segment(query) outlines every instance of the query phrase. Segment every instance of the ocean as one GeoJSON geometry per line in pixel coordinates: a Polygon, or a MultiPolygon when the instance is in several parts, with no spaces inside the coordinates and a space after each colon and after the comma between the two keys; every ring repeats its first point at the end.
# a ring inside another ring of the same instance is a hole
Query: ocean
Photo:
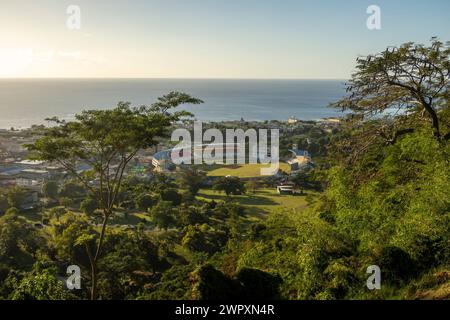
{"type": "Polygon", "coordinates": [[[159,96],[172,91],[183,91],[203,100],[205,104],[182,108],[192,112],[199,121],[223,121],[244,119],[248,121],[285,120],[292,116],[302,120],[315,120],[342,114],[328,106],[331,103],[338,100],[345,95],[344,80],[242,80],[154,79],[0,79],[0,128],[25,128],[35,124],[45,124],[45,118],[56,116],[65,119],[71,119],[77,113],[85,109],[100,109],[113,107],[120,101],[129,101],[134,105],[151,104],[159,96]]]}

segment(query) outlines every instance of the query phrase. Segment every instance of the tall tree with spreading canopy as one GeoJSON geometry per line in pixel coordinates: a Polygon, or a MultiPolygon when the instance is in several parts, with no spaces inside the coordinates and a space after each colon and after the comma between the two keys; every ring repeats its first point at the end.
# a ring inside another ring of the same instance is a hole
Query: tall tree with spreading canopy
{"type": "Polygon", "coordinates": [[[191,195],[195,196],[203,185],[206,179],[206,173],[199,170],[198,169],[198,168],[194,166],[184,167],[183,169],[180,173],[180,175],[181,185],[187,189],[189,191],[191,195]]]}
{"type": "Polygon", "coordinates": [[[441,141],[443,134],[447,140],[449,135],[442,132],[439,113],[449,106],[450,72],[450,42],[444,43],[433,37],[429,46],[409,42],[397,47],[391,47],[380,53],[358,58],[357,62],[356,71],[347,85],[348,96],[335,104],[336,107],[351,111],[361,119],[366,120],[374,116],[385,115],[387,119],[382,125],[377,124],[374,131],[387,140],[393,142],[402,134],[414,131],[410,121],[430,122],[436,138],[441,141]]]}
{"type": "Polygon", "coordinates": [[[224,191],[227,196],[227,197],[231,195],[240,195],[244,193],[245,191],[245,186],[243,182],[237,177],[221,177],[215,181],[213,185],[213,189],[217,191],[224,191]]]}
{"type": "Polygon", "coordinates": [[[119,102],[116,108],[107,110],[89,110],[75,116],[75,121],[65,122],[56,118],[48,119],[56,123],[54,127],[44,129],[40,137],[35,143],[27,145],[33,159],[43,160],[57,163],[63,167],[72,175],[97,199],[103,214],[103,220],[100,233],[96,243],[96,249],[92,252],[88,251],[91,268],[91,299],[97,299],[98,269],[98,262],[101,256],[104,239],[109,219],[114,213],[126,168],[129,163],[139,151],[156,145],[159,138],[168,134],[167,130],[173,123],[191,115],[185,111],[171,111],[182,104],[199,104],[203,102],[184,93],[172,92],[162,97],[158,98],[156,102],[150,106],[133,107],[127,102],[119,102]],[[83,172],[80,168],[81,164],[90,166],[90,170],[83,172]]]}

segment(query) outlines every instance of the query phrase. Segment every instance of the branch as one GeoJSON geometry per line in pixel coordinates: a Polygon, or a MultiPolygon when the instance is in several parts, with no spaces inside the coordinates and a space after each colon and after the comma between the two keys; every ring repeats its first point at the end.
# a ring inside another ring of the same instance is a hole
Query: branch
{"type": "Polygon", "coordinates": [[[414,131],[414,129],[410,128],[406,129],[404,129],[396,131],[393,137],[385,142],[388,142],[386,143],[391,145],[395,144],[399,137],[401,137],[401,136],[409,133],[413,133],[414,131]]]}
{"type": "Polygon", "coordinates": [[[72,173],[87,189],[93,193],[95,193],[95,191],[88,183],[88,182],[81,178],[81,176],[77,173],[75,169],[71,167],[63,161],[61,160],[55,160],[60,164],[64,167],[64,168],[72,173]]]}

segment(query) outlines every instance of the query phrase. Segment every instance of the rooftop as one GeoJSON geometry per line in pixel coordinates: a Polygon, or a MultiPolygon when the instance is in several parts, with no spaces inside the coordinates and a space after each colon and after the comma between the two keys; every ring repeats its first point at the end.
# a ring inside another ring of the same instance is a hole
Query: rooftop
{"type": "Polygon", "coordinates": [[[21,160],[23,161],[15,162],[15,164],[26,165],[40,165],[44,164],[45,161],[31,160],[21,160]]]}
{"type": "Polygon", "coordinates": [[[31,169],[25,169],[20,172],[25,173],[43,174],[48,174],[49,172],[45,170],[31,169]]]}
{"type": "Polygon", "coordinates": [[[309,155],[308,151],[297,149],[290,149],[292,150],[288,150],[293,153],[297,156],[307,156],[309,155]]]}

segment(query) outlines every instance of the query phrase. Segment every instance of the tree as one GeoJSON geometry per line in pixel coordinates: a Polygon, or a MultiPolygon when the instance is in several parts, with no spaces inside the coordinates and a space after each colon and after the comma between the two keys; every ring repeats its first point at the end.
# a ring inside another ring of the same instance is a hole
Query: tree
{"type": "Polygon", "coordinates": [[[183,226],[194,225],[199,224],[206,223],[208,219],[207,212],[208,214],[206,207],[202,207],[194,206],[193,205],[188,207],[184,207],[180,209],[180,219],[183,226]]]}
{"type": "Polygon", "coordinates": [[[187,230],[181,242],[182,245],[190,250],[195,251],[206,251],[207,249],[206,238],[204,234],[200,229],[198,226],[188,225],[187,230]]]}
{"type": "Polygon", "coordinates": [[[174,216],[174,210],[171,202],[167,201],[160,201],[157,205],[150,209],[149,208],[149,213],[152,219],[153,223],[157,225],[160,228],[166,230],[171,227],[174,226],[176,222],[174,216]]]}
{"type": "Polygon", "coordinates": [[[60,205],[67,208],[74,208],[75,206],[75,202],[72,198],[66,197],[60,197],[59,200],[59,205],[60,205]]]}
{"type": "Polygon", "coordinates": [[[96,300],[97,294],[98,272],[97,268],[102,250],[104,238],[109,219],[114,213],[126,168],[139,151],[156,145],[159,137],[167,135],[167,130],[172,123],[190,114],[184,111],[178,111],[171,113],[172,109],[182,104],[198,104],[203,102],[184,93],[172,92],[158,99],[152,106],[133,107],[127,102],[119,102],[116,108],[107,110],[87,110],[75,116],[75,121],[67,122],[56,119],[51,119],[56,125],[41,131],[41,136],[35,143],[26,145],[33,158],[58,163],[63,167],[75,178],[93,195],[98,199],[103,216],[103,220],[95,252],[90,254],[92,283],[91,298],[96,300]],[[82,172],[78,169],[80,164],[88,165],[91,169],[87,172],[82,172]],[[98,185],[90,183],[94,180],[98,181],[98,185]]]}
{"type": "Polygon", "coordinates": [[[83,200],[80,205],[80,210],[84,212],[86,215],[90,215],[89,216],[94,214],[95,210],[97,210],[99,206],[98,205],[98,201],[95,200],[91,198],[86,198],[88,199],[83,200]]]}
{"type": "Polygon", "coordinates": [[[63,215],[58,215],[49,220],[48,231],[51,236],[49,240],[49,246],[56,254],[57,261],[69,264],[74,264],[80,266],[83,274],[88,273],[91,268],[91,254],[96,246],[96,239],[98,239],[98,232],[89,220],[87,216],[78,214],[71,212],[69,212],[63,215]]]}
{"type": "Polygon", "coordinates": [[[61,189],[60,194],[61,197],[65,197],[73,199],[84,197],[86,194],[86,188],[81,184],[73,181],[69,181],[65,183],[64,184],[61,189]]]}
{"type": "Polygon", "coordinates": [[[315,185],[312,180],[311,175],[311,173],[306,171],[301,171],[297,173],[291,179],[295,186],[296,187],[300,189],[302,194],[305,189],[312,189],[316,186],[315,185]]]}
{"type": "Polygon", "coordinates": [[[32,272],[26,275],[19,283],[11,295],[11,300],[73,300],[78,298],[74,295],[66,290],[62,281],[58,280],[54,274],[56,270],[50,270],[46,269],[38,272],[32,272]]]}
{"type": "Polygon", "coordinates": [[[413,259],[405,251],[400,248],[392,246],[385,246],[381,250],[375,258],[375,264],[379,266],[384,271],[383,278],[392,283],[395,283],[407,279],[415,274],[417,268],[413,259]]]}
{"type": "Polygon", "coordinates": [[[15,187],[11,189],[10,189],[7,194],[7,200],[10,207],[19,208],[22,206],[25,200],[25,190],[19,187],[15,187]]]}
{"type": "Polygon", "coordinates": [[[177,206],[181,204],[182,200],[182,195],[175,190],[175,189],[170,188],[168,189],[161,190],[161,198],[163,201],[167,201],[172,203],[173,206],[177,206]]]}
{"type": "Polygon", "coordinates": [[[249,180],[245,185],[245,189],[251,192],[253,193],[251,194],[256,194],[257,190],[260,188],[260,184],[259,181],[255,180],[249,180]]]}
{"type": "Polygon", "coordinates": [[[376,131],[387,140],[395,140],[399,135],[411,132],[414,128],[398,126],[404,124],[411,118],[431,120],[431,124],[436,138],[440,141],[441,135],[439,112],[443,107],[448,107],[450,83],[450,41],[445,44],[433,38],[429,47],[420,44],[406,43],[399,47],[388,48],[384,52],[357,59],[356,73],[353,74],[347,89],[349,96],[336,103],[335,106],[347,110],[351,110],[357,115],[365,118],[381,114],[388,115],[388,112],[396,115],[395,120],[378,127],[376,131]]]}
{"type": "Polygon", "coordinates": [[[13,207],[9,208],[5,213],[5,216],[18,216],[20,212],[19,211],[17,208],[13,207]]]}
{"type": "Polygon", "coordinates": [[[26,268],[34,264],[35,254],[41,245],[41,238],[38,233],[29,222],[18,214],[18,210],[14,208],[10,208],[0,219],[0,265],[3,264],[13,267],[26,268]]]}
{"type": "Polygon", "coordinates": [[[242,181],[237,177],[221,177],[216,181],[214,182],[213,189],[218,191],[222,191],[226,193],[227,196],[232,195],[239,195],[245,192],[245,187],[242,181]]]}
{"type": "Polygon", "coordinates": [[[142,194],[138,196],[135,202],[135,206],[140,210],[146,211],[155,204],[156,200],[155,199],[152,195],[148,194],[142,194]]]}
{"type": "Polygon", "coordinates": [[[275,299],[279,297],[279,287],[282,282],[281,276],[274,276],[269,273],[260,270],[247,268],[242,268],[236,276],[236,279],[239,281],[243,288],[242,292],[244,297],[249,300],[264,300],[275,299]]]}
{"type": "Polygon", "coordinates": [[[0,214],[1,214],[5,213],[9,206],[8,200],[7,197],[1,194],[0,195],[0,214]]]}
{"type": "Polygon", "coordinates": [[[236,281],[228,277],[220,271],[216,269],[211,265],[208,264],[200,267],[191,274],[192,290],[192,298],[198,300],[230,300],[240,298],[241,288],[240,284],[236,281]]]}
{"type": "Polygon", "coordinates": [[[56,199],[58,196],[58,183],[54,181],[49,181],[45,183],[44,184],[42,190],[43,193],[45,197],[53,199],[56,199]]]}
{"type": "Polygon", "coordinates": [[[191,194],[191,195],[195,196],[203,185],[206,179],[206,174],[203,172],[198,170],[197,167],[193,166],[189,166],[182,169],[180,174],[181,184],[184,188],[188,189],[188,190],[191,194]]]}
{"type": "Polygon", "coordinates": [[[224,300],[242,299],[249,300],[267,300],[279,298],[279,287],[282,282],[281,278],[257,269],[244,268],[237,274],[235,279],[224,274],[210,265],[205,265],[200,267],[191,274],[193,285],[192,294],[194,299],[205,300],[217,299],[224,300]]]}
{"type": "Polygon", "coordinates": [[[120,230],[108,234],[105,239],[105,256],[100,260],[101,270],[101,283],[99,295],[103,298],[116,300],[123,299],[128,299],[135,296],[148,282],[151,277],[151,271],[154,273],[160,262],[158,248],[143,231],[136,230],[132,232],[120,230]]]}

